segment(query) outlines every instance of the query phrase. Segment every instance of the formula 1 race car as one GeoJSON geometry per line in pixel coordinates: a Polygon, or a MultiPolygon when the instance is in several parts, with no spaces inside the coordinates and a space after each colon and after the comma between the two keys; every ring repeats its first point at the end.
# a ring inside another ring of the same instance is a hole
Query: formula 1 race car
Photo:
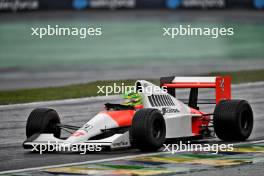
{"type": "Polygon", "coordinates": [[[81,127],[62,124],[56,111],[48,108],[39,108],[32,111],[28,118],[26,126],[26,133],[27,139],[23,144],[24,148],[30,148],[34,144],[44,144],[48,142],[57,142],[60,144],[67,144],[84,143],[103,146],[113,149],[128,147],[134,147],[144,151],[155,151],[162,147],[167,140],[178,138],[193,137],[206,138],[213,133],[220,139],[224,141],[244,141],[250,136],[253,126],[253,113],[250,104],[245,100],[231,100],[231,78],[227,76],[223,77],[219,76],[215,77],[161,77],[159,87],[145,80],[140,80],[136,81],[135,86],[138,93],[141,97],[141,104],[134,105],[105,103],[105,109],[97,114],[81,127]],[[198,88],[214,88],[214,99],[198,99],[198,88]],[[189,96],[186,102],[177,98],[177,90],[182,88],[190,88],[189,96]],[[201,103],[206,104],[212,103],[216,104],[213,112],[207,113],[200,111],[198,105],[201,103]],[[68,138],[60,138],[61,129],[75,130],[68,138]],[[155,90],[150,94],[145,90],[155,90]]]}

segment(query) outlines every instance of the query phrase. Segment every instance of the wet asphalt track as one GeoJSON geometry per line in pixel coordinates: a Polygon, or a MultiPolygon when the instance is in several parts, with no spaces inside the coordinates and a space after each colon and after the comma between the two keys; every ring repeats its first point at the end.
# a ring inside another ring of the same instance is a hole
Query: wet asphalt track
{"type": "MultiPolygon", "coordinates": [[[[32,109],[39,107],[50,107],[56,109],[60,115],[63,123],[75,125],[81,125],[103,108],[103,104],[110,101],[113,102],[119,102],[120,100],[116,95],[111,97],[87,98],[78,100],[68,101],[62,101],[42,103],[35,103],[27,105],[22,105],[0,106],[0,136],[1,140],[0,149],[0,171],[10,170],[52,165],[101,159],[125,156],[137,154],[141,153],[135,149],[116,151],[108,151],[97,153],[90,153],[86,155],[59,153],[53,153],[42,155],[28,152],[23,149],[21,144],[25,138],[25,125],[27,117],[32,109]]],[[[253,132],[250,138],[252,140],[264,139],[264,129],[263,125],[264,121],[264,116],[262,112],[264,101],[264,82],[259,83],[252,83],[233,86],[233,97],[248,100],[252,105],[255,117],[255,122],[253,132]]],[[[207,97],[208,93],[207,89],[206,90],[201,91],[201,97],[207,97]]],[[[204,106],[201,110],[209,110],[211,106],[204,106]]],[[[182,91],[180,95],[186,95],[186,91],[182,91]]]]}

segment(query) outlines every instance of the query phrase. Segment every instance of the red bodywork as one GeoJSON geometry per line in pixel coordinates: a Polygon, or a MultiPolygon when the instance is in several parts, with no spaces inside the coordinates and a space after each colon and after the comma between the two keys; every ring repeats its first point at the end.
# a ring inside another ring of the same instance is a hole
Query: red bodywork
{"type": "Polygon", "coordinates": [[[101,113],[105,113],[109,115],[112,119],[116,121],[120,128],[121,127],[130,126],[132,124],[132,120],[137,109],[140,109],[145,107],[142,105],[137,105],[133,108],[135,108],[135,110],[110,110],[104,111],[101,113]]]}
{"type": "MultiPolygon", "coordinates": [[[[208,116],[200,116],[202,117],[193,116],[192,119],[192,133],[196,135],[201,135],[202,133],[201,127],[204,126],[208,126],[210,121],[210,117],[208,116]]],[[[194,114],[202,114],[200,115],[206,114],[202,112],[195,109],[191,108],[191,113],[194,114]]]]}
{"type": "Polygon", "coordinates": [[[134,116],[135,112],[135,110],[120,110],[116,111],[109,111],[103,112],[109,115],[112,119],[116,121],[119,126],[119,127],[130,126],[132,124],[132,120],[134,116]]]}

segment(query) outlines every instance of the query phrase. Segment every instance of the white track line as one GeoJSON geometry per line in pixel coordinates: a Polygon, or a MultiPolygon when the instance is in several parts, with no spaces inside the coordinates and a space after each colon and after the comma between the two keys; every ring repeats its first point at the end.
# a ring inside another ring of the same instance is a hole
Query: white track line
{"type": "MultiPolygon", "coordinates": [[[[38,167],[29,168],[14,170],[4,171],[0,172],[0,174],[6,174],[22,172],[26,172],[30,171],[41,170],[53,168],[60,167],[74,166],[78,165],[91,164],[103,162],[107,162],[119,160],[129,159],[139,157],[152,156],[160,154],[165,154],[170,153],[172,152],[156,152],[154,153],[142,154],[129,156],[119,157],[112,158],[106,159],[95,160],[93,161],[79,162],[64,164],[54,165],[38,167]]],[[[256,141],[242,142],[234,144],[235,146],[241,144],[250,144],[263,143],[264,141],[264,140],[258,140],[260,141],[256,141]]],[[[186,151],[176,151],[173,153],[181,153],[186,151]]]]}
{"type": "Polygon", "coordinates": [[[20,108],[25,108],[37,106],[42,106],[59,105],[66,105],[78,103],[84,103],[94,101],[109,101],[120,97],[117,95],[112,95],[108,96],[104,96],[92,97],[80,98],[70,99],[62,100],[48,101],[40,102],[24,103],[20,104],[4,105],[0,105],[0,110],[4,110],[20,108]]]}
{"type": "MultiPolygon", "coordinates": [[[[24,169],[12,170],[0,172],[0,174],[6,174],[11,173],[24,172],[29,171],[40,170],[52,168],[61,167],[71,166],[87,164],[91,164],[95,163],[106,162],[118,160],[129,159],[138,157],[142,157],[155,155],[163,153],[169,153],[167,152],[157,152],[155,153],[143,154],[127,156],[121,157],[117,157],[113,158],[103,159],[91,161],[80,162],[64,164],[55,165],[39,167],[28,168],[24,169]]],[[[178,151],[174,153],[179,153],[183,151],[178,151]]]]}

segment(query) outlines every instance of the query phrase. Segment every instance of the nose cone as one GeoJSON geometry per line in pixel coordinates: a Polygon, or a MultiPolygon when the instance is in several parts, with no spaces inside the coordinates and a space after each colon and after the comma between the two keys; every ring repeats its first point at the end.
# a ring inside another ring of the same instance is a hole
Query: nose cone
{"type": "Polygon", "coordinates": [[[117,122],[106,112],[101,112],[95,116],[89,121],[85,124],[78,130],[73,133],[66,141],[66,142],[75,143],[81,143],[86,141],[90,138],[100,134],[102,134],[102,130],[105,129],[111,128],[115,128],[119,126],[117,122]]]}

